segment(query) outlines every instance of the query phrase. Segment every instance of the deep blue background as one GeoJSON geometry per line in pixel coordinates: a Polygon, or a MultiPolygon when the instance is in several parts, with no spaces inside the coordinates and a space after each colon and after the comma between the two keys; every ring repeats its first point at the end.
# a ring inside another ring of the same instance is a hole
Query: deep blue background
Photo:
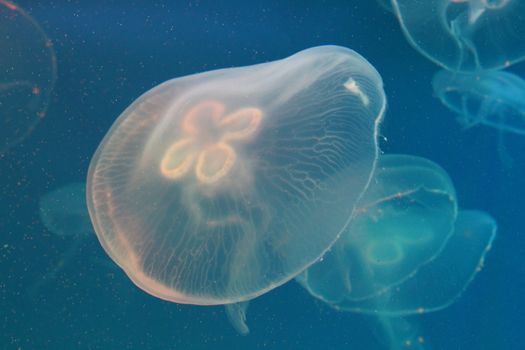
{"type": "MultiPolygon", "coordinates": [[[[382,150],[386,153],[408,153],[426,157],[443,166],[454,180],[461,207],[482,209],[491,213],[499,223],[498,237],[482,271],[459,301],[444,311],[413,318],[425,337],[428,349],[524,349],[522,341],[525,307],[525,244],[523,224],[525,201],[525,139],[507,135],[510,153],[515,158],[515,167],[509,167],[499,160],[497,130],[484,127],[462,130],[452,114],[433,97],[430,81],[437,67],[408,45],[395,18],[371,0],[325,1],[58,1],[28,0],[19,2],[42,26],[54,43],[58,61],[58,79],[47,117],[26,141],[0,160],[0,349],[381,349],[367,318],[356,314],[335,312],[313,299],[295,283],[290,283],[254,301],[247,315],[252,334],[241,338],[229,325],[221,307],[202,307],[178,305],[153,298],[136,288],[121,271],[113,267],[94,236],[85,239],[79,251],[68,261],[55,280],[43,286],[39,295],[29,298],[26,290],[45,273],[61,263],[72,239],[55,237],[43,227],[38,216],[38,198],[51,190],[73,181],[84,181],[90,159],[102,137],[119,114],[144,91],[168,79],[211,69],[247,65],[283,58],[308,47],[327,44],[342,45],[353,49],[368,59],[383,76],[389,105],[382,129],[382,150]]],[[[511,69],[525,77],[525,63],[511,69]]]]}

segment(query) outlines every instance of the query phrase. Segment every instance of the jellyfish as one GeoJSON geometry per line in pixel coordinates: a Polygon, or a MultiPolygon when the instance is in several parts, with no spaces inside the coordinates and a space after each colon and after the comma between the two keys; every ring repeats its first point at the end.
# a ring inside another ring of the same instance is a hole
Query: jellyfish
{"type": "Polygon", "coordinates": [[[375,318],[374,323],[383,344],[390,349],[422,349],[426,348],[425,339],[414,322],[407,317],[444,309],[459,298],[484,264],[486,254],[490,249],[496,233],[496,222],[488,213],[476,210],[455,210],[456,198],[449,179],[443,169],[426,159],[404,155],[387,155],[379,160],[374,178],[359,204],[354,217],[339,239],[319,261],[305,270],[296,279],[310,294],[336,310],[364,314],[375,318]],[[449,197],[451,209],[443,211],[442,196],[449,197]],[[433,248],[431,254],[415,254],[425,246],[433,248]],[[440,222],[452,223],[452,229],[446,225],[435,225],[440,222]],[[442,240],[435,239],[435,235],[446,238],[442,240]],[[413,266],[410,270],[399,267],[413,266]]]}
{"type": "Polygon", "coordinates": [[[502,131],[521,135],[525,135],[525,81],[513,73],[502,71],[493,71],[470,74],[453,73],[445,70],[441,70],[435,74],[432,83],[434,92],[443,104],[458,115],[458,120],[464,127],[471,127],[477,125],[486,125],[502,131]]]}
{"type": "Polygon", "coordinates": [[[393,7],[401,25],[403,32],[412,46],[429,59],[448,70],[468,72],[504,68],[525,58],[525,46],[522,41],[525,36],[525,22],[522,17],[525,12],[525,2],[518,0],[392,0],[393,7]]]}
{"type": "Polygon", "coordinates": [[[45,117],[56,78],[56,58],[52,43],[40,26],[36,21],[16,4],[5,0],[0,0],[0,37],[4,39],[0,41],[0,51],[2,55],[0,62],[0,117],[0,157],[6,153],[9,149],[23,141],[34,129],[40,120],[45,117]]]}
{"type": "Polygon", "coordinates": [[[457,211],[457,201],[454,187],[447,173],[435,163],[423,158],[405,155],[387,155],[380,158],[373,180],[360,201],[354,217],[342,235],[321,260],[296,278],[313,295],[334,306],[344,308],[346,304],[374,298],[401,284],[416,273],[420,267],[433,260],[440,252],[453,232],[457,211]]]}
{"type": "Polygon", "coordinates": [[[378,129],[385,107],[385,97],[380,76],[371,64],[354,51],[338,46],[323,46],[305,50],[281,60],[247,67],[223,69],[170,80],[145,93],[123,112],[104,138],[92,159],[88,173],[87,200],[91,219],[102,247],[137,286],[156,297],[173,302],[204,305],[231,304],[252,299],[288,281],[321,256],[336,239],[351,217],[357,201],[369,183],[378,154],[377,139],[378,129]]]}
{"type": "MultiPolygon", "coordinates": [[[[476,210],[459,210],[453,233],[446,245],[434,260],[420,267],[416,273],[402,283],[376,296],[358,301],[348,301],[337,304],[332,304],[320,294],[312,294],[336,310],[364,314],[370,317],[378,339],[386,348],[398,350],[405,349],[418,349],[422,350],[426,348],[426,339],[413,319],[407,316],[440,310],[450,305],[459,298],[476,275],[483,267],[486,253],[490,250],[496,234],[497,224],[490,215],[482,211],[476,210]]],[[[308,283],[312,282],[312,277],[320,279],[321,275],[309,276],[308,281],[302,274],[299,282],[311,292],[308,283]]],[[[376,276],[370,276],[370,280],[355,281],[355,283],[370,283],[376,276]]],[[[323,260],[316,264],[324,264],[323,260]]]]}
{"type": "Polygon", "coordinates": [[[388,155],[380,160],[374,180],[364,195],[352,221],[339,239],[319,262],[311,266],[296,278],[312,295],[326,302],[334,309],[392,316],[405,316],[443,309],[459,298],[477,272],[481,269],[486,253],[490,250],[496,231],[496,223],[491,216],[481,211],[463,210],[457,211],[454,191],[446,172],[430,161],[420,158],[403,155],[388,155]],[[421,286],[429,287],[425,293],[421,293],[421,286]],[[413,166],[419,163],[419,169],[413,166]]]}
{"type": "Polygon", "coordinates": [[[420,267],[418,271],[403,282],[379,295],[373,300],[364,300],[357,302],[343,303],[334,307],[344,310],[374,314],[379,314],[394,317],[428,313],[444,309],[459,299],[475,276],[484,266],[486,254],[490,251],[496,234],[497,226],[496,222],[488,213],[478,210],[459,210],[455,226],[454,232],[443,249],[434,260],[420,267]],[[423,285],[426,292],[420,292],[423,285]]]}
{"type": "Polygon", "coordinates": [[[87,208],[85,190],[86,182],[76,182],[67,184],[44,195],[39,202],[39,210],[41,221],[48,230],[54,234],[61,237],[85,237],[94,233],[87,208]]]}
{"type": "Polygon", "coordinates": [[[67,249],[61,256],[59,262],[28,288],[27,294],[31,296],[36,296],[41,288],[50,281],[54,280],[60,272],[78,252],[81,246],[87,237],[94,235],[94,231],[92,227],[86,203],[85,182],[79,182],[77,183],[71,183],[45,194],[39,201],[39,210],[40,218],[46,229],[58,237],[71,241],[70,245],[67,249]]]}

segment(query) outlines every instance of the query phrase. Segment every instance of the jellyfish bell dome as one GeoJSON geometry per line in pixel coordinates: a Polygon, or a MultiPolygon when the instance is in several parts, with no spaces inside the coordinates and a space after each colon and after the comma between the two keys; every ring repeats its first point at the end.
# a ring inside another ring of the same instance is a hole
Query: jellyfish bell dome
{"type": "Polygon", "coordinates": [[[486,125],[507,132],[525,135],[525,80],[513,73],[505,71],[490,71],[473,74],[460,73],[441,70],[436,73],[432,81],[434,93],[446,107],[457,114],[458,121],[466,127],[478,125],[486,125]]]}
{"type": "Polygon", "coordinates": [[[428,159],[409,155],[384,155],[379,159],[374,178],[359,203],[352,220],[340,237],[320,260],[303,271],[295,278],[310,294],[337,310],[390,317],[399,317],[436,311],[447,307],[459,298],[483,266],[486,254],[490,251],[497,229],[496,221],[487,213],[477,210],[458,209],[455,190],[452,182],[445,170],[428,159]]]}
{"type": "Polygon", "coordinates": [[[504,68],[525,59],[525,47],[522,42],[525,35],[525,22],[522,17],[525,12],[525,2],[521,0],[392,0],[392,4],[403,31],[410,44],[422,54],[437,64],[448,70],[466,72],[474,72],[504,68]]]}
{"type": "Polygon", "coordinates": [[[41,220],[44,225],[49,231],[58,236],[65,237],[70,236],[85,237],[93,234],[93,229],[88,214],[85,198],[85,190],[86,186],[85,182],[73,182],[65,185],[42,196],[39,202],[39,212],[41,220]]]}
{"type": "Polygon", "coordinates": [[[408,155],[395,155],[384,155],[380,158],[372,181],[359,202],[353,219],[337,241],[323,257],[321,261],[310,267],[296,278],[311,294],[331,304],[339,306],[364,300],[372,299],[388,290],[397,286],[418,271],[421,266],[434,259],[446,243],[453,231],[457,210],[455,189],[448,175],[440,166],[424,158],[408,155]]]}
{"type": "Polygon", "coordinates": [[[23,142],[46,116],[48,107],[57,77],[57,65],[56,56],[52,42],[36,20],[18,5],[10,1],[0,0],[0,37],[4,39],[0,40],[0,73],[0,158],[13,147],[23,142]]]}
{"type": "Polygon", "coordinates": [[[145,93],[123,112],[103,139],[90,164],[86,191],[89,213],[99,240],[106,251],[136,285],[154,296],[174,302],[206,305],[235,303],[251,299],[286,282],[320,257],[337,238],[351,216],[358,199],[368,185],[378,154],[377,133],[386,106],[381,77],[370,63],[354,51],[336,46],[323,46],[305,50],[281,60],[247,67],[224,69],[169,80],[145,93]]]}

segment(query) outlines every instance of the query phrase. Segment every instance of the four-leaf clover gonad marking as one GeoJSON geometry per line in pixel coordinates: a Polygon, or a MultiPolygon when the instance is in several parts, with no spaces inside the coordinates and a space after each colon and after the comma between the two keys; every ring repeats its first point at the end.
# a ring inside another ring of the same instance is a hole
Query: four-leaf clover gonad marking
{"type": "Polygon", "coordinates": [[[163,176],[171,180],[177,180],[188,174],[193,168],[196,177],[201,183],[212,184],[227,176],[237,160],[237,154],[232,142],[249,140],[259,129],[263,114],[260,109],[252,107],[241,108],[225,115],[225,106],[219,101],[209,100],[200,103],[189,110],[183,118],[181,126],[183,133],[182,138],[170,145],[164,154],[160,164],[160,170],[163,176]]]}

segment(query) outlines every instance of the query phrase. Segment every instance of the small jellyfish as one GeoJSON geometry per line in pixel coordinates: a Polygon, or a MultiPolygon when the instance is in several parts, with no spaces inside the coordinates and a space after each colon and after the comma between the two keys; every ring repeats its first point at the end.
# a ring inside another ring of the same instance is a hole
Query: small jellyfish
{"type": "Polygon", "coordinates": [[[458,120],[463,126],[468,127],[479,125],[487,125],[502,131],[525,135],[525,81],[513,73],[502,71],[493,71],[470,74],[453,73],[445,70],[441,70],[435,74],[432,83],[434,92],[444,105],[454,112],[458,114],[458,120]]]}
{"type": "MultiPolygon", "coordinates": [[[[385,107],[385,97],[380,74],[362,57],[350,49],[334,46],[324,46],[305,50],[282,60],[246,67],[225,69],[170,80],[145,93],[122,113],[103,140],[91,161],[88,177],[87,198],[91,219],[102,246],[137,286],[157,297],[174,302],[207,305],[236,303],[254,298],[286,282],[320,257],[336,239],[351,217],[357,200],[368,185],[378,154],[377,139],[378,129],[385,107]]],[[[244,309],[236,308],[233,313],[242,314],[244,309]]]]}
{"type": "Polygon", "coordinates": [[[85,182],[79,182],[77,183],[71,183],[45,194],[39,201],[39,210],[40,218],[46,229],[59,238],[72,240],[71,245],[67,249],[60,257],[58,263],[28,288],[27,294],[33,297],[37,295],[39,291],[45,284],[54,279],[78,252],[82,244],[86,238],[95,234],[90,220],[86,202],[85,182]]]}
{"type": "Polygon", "coordinates": [[[311,266],[297,278],[312,294],[329,303],[342,308],[347,303],[369,299],[381,294],[400,284],[415,273],[423,265],[433,260],[446,243],[453,231],[457,212],[457,203],[454,186],[447,173],[436,164],[423,158],[405,155],[387,155],[380,158],[375,174],[370,185],[360,201],[354,217],[340,238],[323,257],[321,261],[311,266]]]}
{"type": "Polygon", "coordinates": [[[387,349],[427,349],[426,341],[415,323],[406,317],[443,309],[458,299],[483,266],[486,254],[490,249],[496,233],[496,224],[493,218],[485,212],[473,210],[459,210],[456,216],[442,210],[439,197],[448,191],[455,204],[455,198],[448,177],[441,168],[425,159],[400,155],[387,155],[379,160],[375,177],[364,195],[362,204],[347,228],[323,258],[295,278],[310,294],[337,310],[364,314],[372,318],[379,340],[387,349]],[[411,260],[426,255],[412,254],[426,245],[435,247],[433,257],[422,264],[415,264],[411,260]],[[441,220],[453,221],[452,235],[444,225],[442,231],[436,230],[435,223],[441,220]],[[428,232],[447,238],[441,248],[436,246],[442,242],[429,240],[428,232]],[[397,268],[408,264],[418,268],[407,274],[408,270],[397,268]],[[383,247],[370,255],[370,247],[383,247]],[[350,237],[361,235],[362,239],[357,242],[350,237]],[[359,224],[363,220],[372,220],[368,225],[359,224]],[[407,229],[406,234],[395,232],[399,229],[407,229]],[[384,203],[392,202],[390,210],[384,203]],[[423,196],[415,195],[421,191],[427,195],[423,196]],[[406,185],[412,183],[412,192],[406,185]],[[395,204],[400,198],[402,205],[395,204]],[[396,191],[405,188],[403,192],[396,191]]]}
{"type": "Polygon", "coordinates": [[[460,298],[476,275],[483,269],[486,255],[490,250],[497,231],[497,225],[494,219],[487,213],[477,210],[460,210],[456,219],[454,232],[443,249],[434,260],[420,268],[416,273],[401,284],[387,291],[373,300],[364,300],[360,302],[340,305],[341,309],[372,314],[380,314],[392,317],[420,314],[441,310],[449,306],[460,298]]]}
{"type": "Polygon", "coordinates": [[[94,231],[90,220],[86,202],[86,182],[77,182],[68,184],[46,194],[39,200],[39,210],[41,221],[48,230],[54,234],[61,237],[83,237],[93,235],[94,231]]]}
{"type": "Polygon", "coordinates": [[[343,234],[319,262],[311,266],[295,279],[312,294],[338,310],[395,317],[424,313],[445,308],[458,299],[483,265],[486,253],[490,250],[496,231],[496,224],[493,218],[481,211],[461,210],[455,216],[455,210],[443,210],[442,196],[448,193],[453,201],[450,205],[455,206],[455,198],[443,184],[449,184],[448,176],[441,169],[441,174],[435,172],[438,166],[424,168],[425,162],[432,163],[420,158],[399,155],[387,156],[380,160],[376,176],[363,198],[367,205],[361,206],[343,234]],[[402,184],[408,178],[412,184],[412,189],[397,194],[395,184],[402,184]],[[384,158],[390,158],[387,162],[389,167],[398,168],[397,174],[382,165],[384,158]],[[410,164],[420,163],[420,169],[410,169],[410,164]],[[447,221],[452,227],[441,224],[447,221]],[[433,252],[421,255],[420,251],[433,252]],[[404,169],[404,158],[408,167],[404,169]],[[439,241],[435,236],[445,238],[439,241]],[[358,240],[352,237],[363,237],[358,240]],[[406,270],[406,266],[414,267],[406,270]]]}
{"type": "Polygon", "coordinates": [[[525,58],[525,46],[523,42],[525,35],[525,22],[523,18],[525,11],[525,2],[521,0],[392,0],[393,7],[402,27],[403,32],[412,46],[428,58],[448,70],[465,72],[496,69],[506,67],[525,58]]]}
{"type": "Polygon", "coordinates": [[[33,130],[41,119],[45,116],[57,75],[56,68],[56,58],[52,43],[38,23],[15,3],[4,0],[0,0],[0,50],[2,54],[0,65],[0,157],[12,147],[24,140],[33,130]]]}

